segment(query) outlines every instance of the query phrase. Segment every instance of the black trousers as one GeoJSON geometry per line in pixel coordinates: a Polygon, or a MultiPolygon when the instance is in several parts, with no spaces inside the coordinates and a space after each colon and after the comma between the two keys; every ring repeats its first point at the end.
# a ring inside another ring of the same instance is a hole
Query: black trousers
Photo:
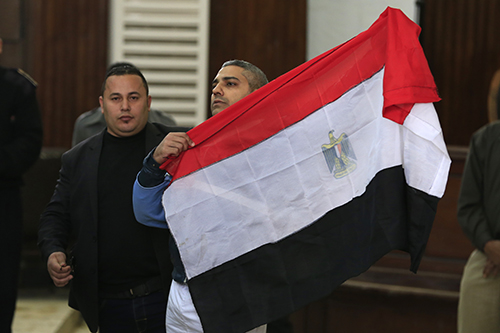
{"type": "Polygon", "coordinates": [[[0,189],[0,310],[0,332],[5,332],[10,333],[16,304],[22,244],[23,231],[22,220],[22,206],[20,190],[18,187],[14,189],[0,189]]]}
{"type": "Polygon", "coordinates": [[[158,291],[148,295],[131,299],[106,299],[101,301],[99,313],[99,333],[113,333],[117,332],[124,333],[166,333],[165,321],[167,300],[164,291],[158,291]]]}

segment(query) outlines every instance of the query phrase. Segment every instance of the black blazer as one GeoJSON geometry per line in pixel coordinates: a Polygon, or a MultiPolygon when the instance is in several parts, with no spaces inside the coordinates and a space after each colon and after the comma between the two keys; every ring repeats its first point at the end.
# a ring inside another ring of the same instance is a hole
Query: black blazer
{"type": "MultiPolygon", "coordinates": [[[[98,311],[99,307],[98,284],[98,260],[97,243],[98,224],[97,178],[99,161],[105,130],[100,133],[82,142],[62,155],[62,165],[54,193],[40,219],[38,238],[38,244],[45,263],[52,252],[66,252],[70,239],[75,238],[76,242],[72,251],[77,267],[77,272],[70,284],[69,306],[80,311],[90,330],[96,333],[98,326],[98,311]]],[[[172,267],[168,247],[168,230],[151,228],[151,234],[160,267],[165,292],[168,293],[170,287],[172,267]]],[[[174,127],[169,127],[159,124],[147,123],[144,156],[152,149],[171,131],[187,132],[188,128],[174,127]]]]}

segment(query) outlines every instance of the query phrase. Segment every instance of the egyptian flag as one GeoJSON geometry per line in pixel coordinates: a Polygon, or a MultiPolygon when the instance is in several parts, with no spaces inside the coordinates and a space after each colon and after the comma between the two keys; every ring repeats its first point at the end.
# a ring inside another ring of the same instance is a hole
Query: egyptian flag
{"type": "Polygon", "coordinates": [[[281,317],[329,294],[347,279],[358,275],[391,250],[398,249],[411,253],[411,270],[416,271],[425,249],[439,199],[444,193],[450,162],[433,102],[439,101],[437,90],[418,40],[420,29],[399,10],[388,8],[370,28],[349,41],[309,61],[280,77],[188,132],[197,146],[163,165],[174,178],[164,194],[163,203],[168,224],[179,249],[187,274],[189,288],[205,332],[243,332],[281,317]]]}

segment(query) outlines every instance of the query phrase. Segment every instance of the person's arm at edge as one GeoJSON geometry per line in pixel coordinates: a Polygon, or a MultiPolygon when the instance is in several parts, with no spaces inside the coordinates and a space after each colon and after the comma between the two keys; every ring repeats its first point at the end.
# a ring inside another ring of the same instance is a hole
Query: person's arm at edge
{"type": "Polygon", "coordinates": [[[44,262],[46,263],[48,272],[54,283],[58,287],[63,287],[73,278],[72,271],[72,267],[65,261],[67,260],[65,250],[67,246],[70,233],[71,225],[68,212],[70,182],[67,175],[72,173],[67,169],[70,168],[69,163],[68,152],[62,156],[62,165],[56,187],[53,195],[40,217],[38,233],[38,245],[44,262]]]}
{"type": "Polygon", "coordinates": [[[483,143],[484,139],[484,135],[474,135],[470,143],[470,147],[463,173],[462,180],[458,202],[458,210],[457,215],[458,221],[464,232],[476,248],[484,252],[484,246],[488,241],[493,240],[493,236],[491,235],[483,208],[483,177],[482,166],[484,159],[481,155],[481,151],[486,148],[478,149],[483,143]]]}

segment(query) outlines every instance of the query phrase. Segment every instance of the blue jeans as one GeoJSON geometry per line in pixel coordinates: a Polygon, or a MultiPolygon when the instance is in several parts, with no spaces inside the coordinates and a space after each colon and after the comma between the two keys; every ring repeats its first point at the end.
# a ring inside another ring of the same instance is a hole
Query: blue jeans
{"type": "Polygon", "coordinates": [[[163,291],[159,291],[146,296],[130,299],[105,299],[101,301],[99,313],[99,333],[165,333],[165,317],[167,301],[163,291]]]}

